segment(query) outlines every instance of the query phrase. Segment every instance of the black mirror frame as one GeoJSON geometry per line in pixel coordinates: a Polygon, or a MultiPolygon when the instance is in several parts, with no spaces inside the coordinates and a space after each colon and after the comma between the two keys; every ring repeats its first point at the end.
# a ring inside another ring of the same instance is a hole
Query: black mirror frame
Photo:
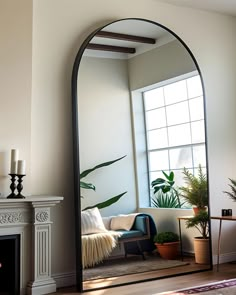
{"type": "MultiPolygon", "coordinates": [[[[81,220],[80,183],[80,172],[79,149],[78,103],[78,92],[77,84],[79,68],[81,59],[86,48],[91,39],[95,36],[97,32],[101,30],[107,26],[120,21],[125,20],[136,20],[148,22],[158,26],[164,29],[173,35],[183,45],[188,52],[192,59],[199,73],[203,89],[204,105],[205,131],[206,131],[206,113],[205,90],[202,76],[201,71],[197,62],[193,54],[189,48],[182,39],[171,30],[163,25],[156,22],[140,18],[124,18],[126,19],[121,19],[110,22],[100,27],[91,33],[84,41],[79,49],[74,62],[72,73],[71,87],[72,91],[72,120],[73,142],[73,153],[74,187],[74,203],[75,225],[75,230],[76,272],[76,287],[78,292],[83,292],[83,280],[82,259],[81,236],[81,220]]],[[[206,269],[171,275],[160,277],[162,278],[154,278],[142,280],[138,281],[139,282],[144,282],[183,275],[206,271],[213,269],[212,260],[212,245],[211,234],[210,211],[210,205],[208,208],[209,215],[210,255],[210,265],[209,269],[206,269]]],[[[209,169],[208,160],[207,137],[207,131],[205,133],[205,147],[207,172],[208,186],[208,193],[209,191],[209,169]]],[[[102,288],[92,289],[88,291],[100,289],[108,288],[137,283],[136,281],[122,284],[118,284],[114,286],[109,286],[102,288]]],[[[210,197],[209,200],[210,203],[210,197]]]]}

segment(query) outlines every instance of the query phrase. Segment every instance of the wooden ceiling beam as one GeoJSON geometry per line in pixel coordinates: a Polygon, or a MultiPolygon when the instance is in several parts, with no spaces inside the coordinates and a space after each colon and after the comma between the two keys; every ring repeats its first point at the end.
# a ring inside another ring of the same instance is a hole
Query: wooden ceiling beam
{"type": "Polygon", "coordinates": [[[135,48],[125,47],[117,46],[107,45],[99,44],[89,43],[86,48],[89,49],[96,50],[107,51],[114,52],[127,53],[134,54],[136,52],[135,48]]]}
{"type": "Polygon", "coordinates": [[[103,31],[98,31],[100,32],[96,33],[96,37],[100,37],[114,39],[127,41],[134,42],[150,44],[155,44],[156,42],[156,40],[152,38],[145,37],[132,35],[118,33],[103,31]]]}

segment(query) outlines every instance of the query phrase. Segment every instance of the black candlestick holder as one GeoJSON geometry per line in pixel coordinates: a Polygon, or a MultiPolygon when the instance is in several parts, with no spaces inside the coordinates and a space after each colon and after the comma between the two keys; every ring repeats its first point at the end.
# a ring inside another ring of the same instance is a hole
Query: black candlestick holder
{"type": "Polygon", "coordinates": [[[16,181],[16,174],[9,173],[11,174],[9,174],[11,177],[11,184],[10,186],[11,194],[6,197],[9,198],[15,198],[16,196],[16,194],[14,192],[16,188],[15,179],[16,181]]]}
{"type": "Polygon", "coordinates": [[[25,175],[25,174],[23,175],[17,174],[18,179],[18,183],[16,187],[18,192],[18,194],[14,197],[17,198],[24,198],[26,197],[22,195],[21,192],[23,189],[23,184],[22,186],[23,178],[25,175]]]}

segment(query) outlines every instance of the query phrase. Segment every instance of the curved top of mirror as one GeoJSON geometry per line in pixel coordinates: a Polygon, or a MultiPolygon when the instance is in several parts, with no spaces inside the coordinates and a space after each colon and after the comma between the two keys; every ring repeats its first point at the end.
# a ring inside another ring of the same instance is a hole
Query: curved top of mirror
{"type": "MultiPolygon", "coordinates": [[[[168,81],[172,83],[179,77],[189,78],[198,73],[201,83],[202,79],[199,67],[193,55],[185,43],[173,32],[162,25],[146,20],[133,18],[115,21],[99,28],[89,35],[81,46],[75,60],[72,76],[72,104],[74,152],[74,181],[76,236],[76,248],[77,286],[79,291],[100,288],[97,284],[84,285],[82,280],[83,276],[81,242],[81,209],[91,205],[90,194],[85,194],[85,198],[80,199],[80,170],[88,169],[102,162],[127,155],[115,168],[105,172],[105,182],[101,180],[103,171],[98,178],[90,178],[98,184],[97,196],[96,202],[102,201],[104,192],[108,193],[128,191],[127,195],[111,207],[103,209],[102,216],[107,216],[135,212],[154,213],[148,209],[148,201],[141,196],[149,194],[149,187],[150,179],[146,176],[140,177],[139,168],[148,164],[139,160],[140,146],[145,146],[145,142],[140,142],[140,134],[143,130],[139,129],[136,117],[135,110],[143,104],[141,100],[144,91],[150,90],[163,85],[168,81]],[[118,140],[120,135],[123,140],[118,140]]],[[[143,276],[139,281],[162,278],[179,274],[209,269],[210,264],[184,269],[178,269],[160,274],[155,274],[151,277],[143,276]]],[[[179,210],[176,214],[172,212],[172,218],[169,222],[174,229],[178,230],[177,216],[182,215],[179,210]]],[[[133,283],[138,280],[127,280],[117,279],[114,285],[133,283]]],[[[166,213],[159,213],[164,222],[158,220],[158,230],[163,228],[166,213]]],[[[205,159],[205,167],[207,167],[207,159],[205,159]]],[[[204,88],[202,83],[202,89],[204,97],[204,88]]]]}

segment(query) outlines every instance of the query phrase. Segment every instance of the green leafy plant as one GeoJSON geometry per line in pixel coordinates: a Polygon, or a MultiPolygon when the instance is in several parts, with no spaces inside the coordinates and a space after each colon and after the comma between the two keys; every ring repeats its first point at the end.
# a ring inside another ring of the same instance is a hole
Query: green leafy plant
{"type": "Polygon", "coordinates": [[[154,242],[160,244],[175,242],[179,241],[179,235],[173,232],[168,232],[168,231],[166,232],[161,232],[155,235],[153,239],[154,242]]]}
{"type": "Polygon", "coordinates": [[[162,171],[164,178],[158,178],[151,182],[151,185],[154,190],[154,195],[151,200],[154,207],[165,208],[182,208],[185,202],[181,201],[180,200],[179,192],[174,187],[175,182],[174,179],[174,173],[172,170],[169,175],[166,172],[162,171]]]}
{"type": "Polygon", "coordinates": [[[151,182],[151,186],[152,186],[154,190],[154,194],[161,190],[164,193],[166,193],[174,189],[173,186],[175,184],[174,177],[174,173],[172,170],[169,175],[166,172],[162,171],[162,172],[165,177],[166,178],[158,178],[151,182]]]}
{"type": "Polygon", "coordinates": [[[230,183],[228,184],[231,189],[231,191],[224,191],[222,192],[226,194],[234,201],[236,201],[236,180],[229,178],[230,183]]]}
{"type": "Polygon", "coordinates": [[[185,202],[180,202],[180,201],[175,192],[173,191],[165,193],[161,192],[163,191],[158,191],[152,198],[151,200],[154,207],[161,208],[181,208],[184,206],[185,202]]]}
{"type": "Polygon", "coordinates": [[[193,175],[188,169],[184,168],[183,172],[186,185],[186,187],[180,187],[179,190],[181,191],[180,194],[190,205],[195,206],[201,209],[205,208],[208,204],[208,193],[207,176],[203,172],[201,165],[199,165],[198,170],[198,176],[193,175]]]}
{"type": "Polygon", "coordinates": [[[189,228],[194,227],[200,232],[201,236],[203,239],[207,239],[209,236],[209,217],[208,212],[204,210],[200,210],[195,216],[187,220],[186,221],[186,227],[189,228]]]}
{"type": "MultiPolygon", "coordinates": [[[[88,169],[84,171],[80,174],[80,186],[82,189],[86,189],[95,191],[96,189],[95,185],[94,185],[91,183],[86,182],[82,181],[81,180],[89,174],[96,170],[110,165],[122,159],[127,156],[124,156],[117,159],[110,161],[105,162],[98,165],[90,169],[88,169]]],[[[117,202],[123,195],[127,193],[128,192],[124,192],[120,194],[112,197],[103,202],[84,208],[83,210],[92,209],[90,208],[98,207],[98,209],[101,209],[109,206],[117,202]]]]}

